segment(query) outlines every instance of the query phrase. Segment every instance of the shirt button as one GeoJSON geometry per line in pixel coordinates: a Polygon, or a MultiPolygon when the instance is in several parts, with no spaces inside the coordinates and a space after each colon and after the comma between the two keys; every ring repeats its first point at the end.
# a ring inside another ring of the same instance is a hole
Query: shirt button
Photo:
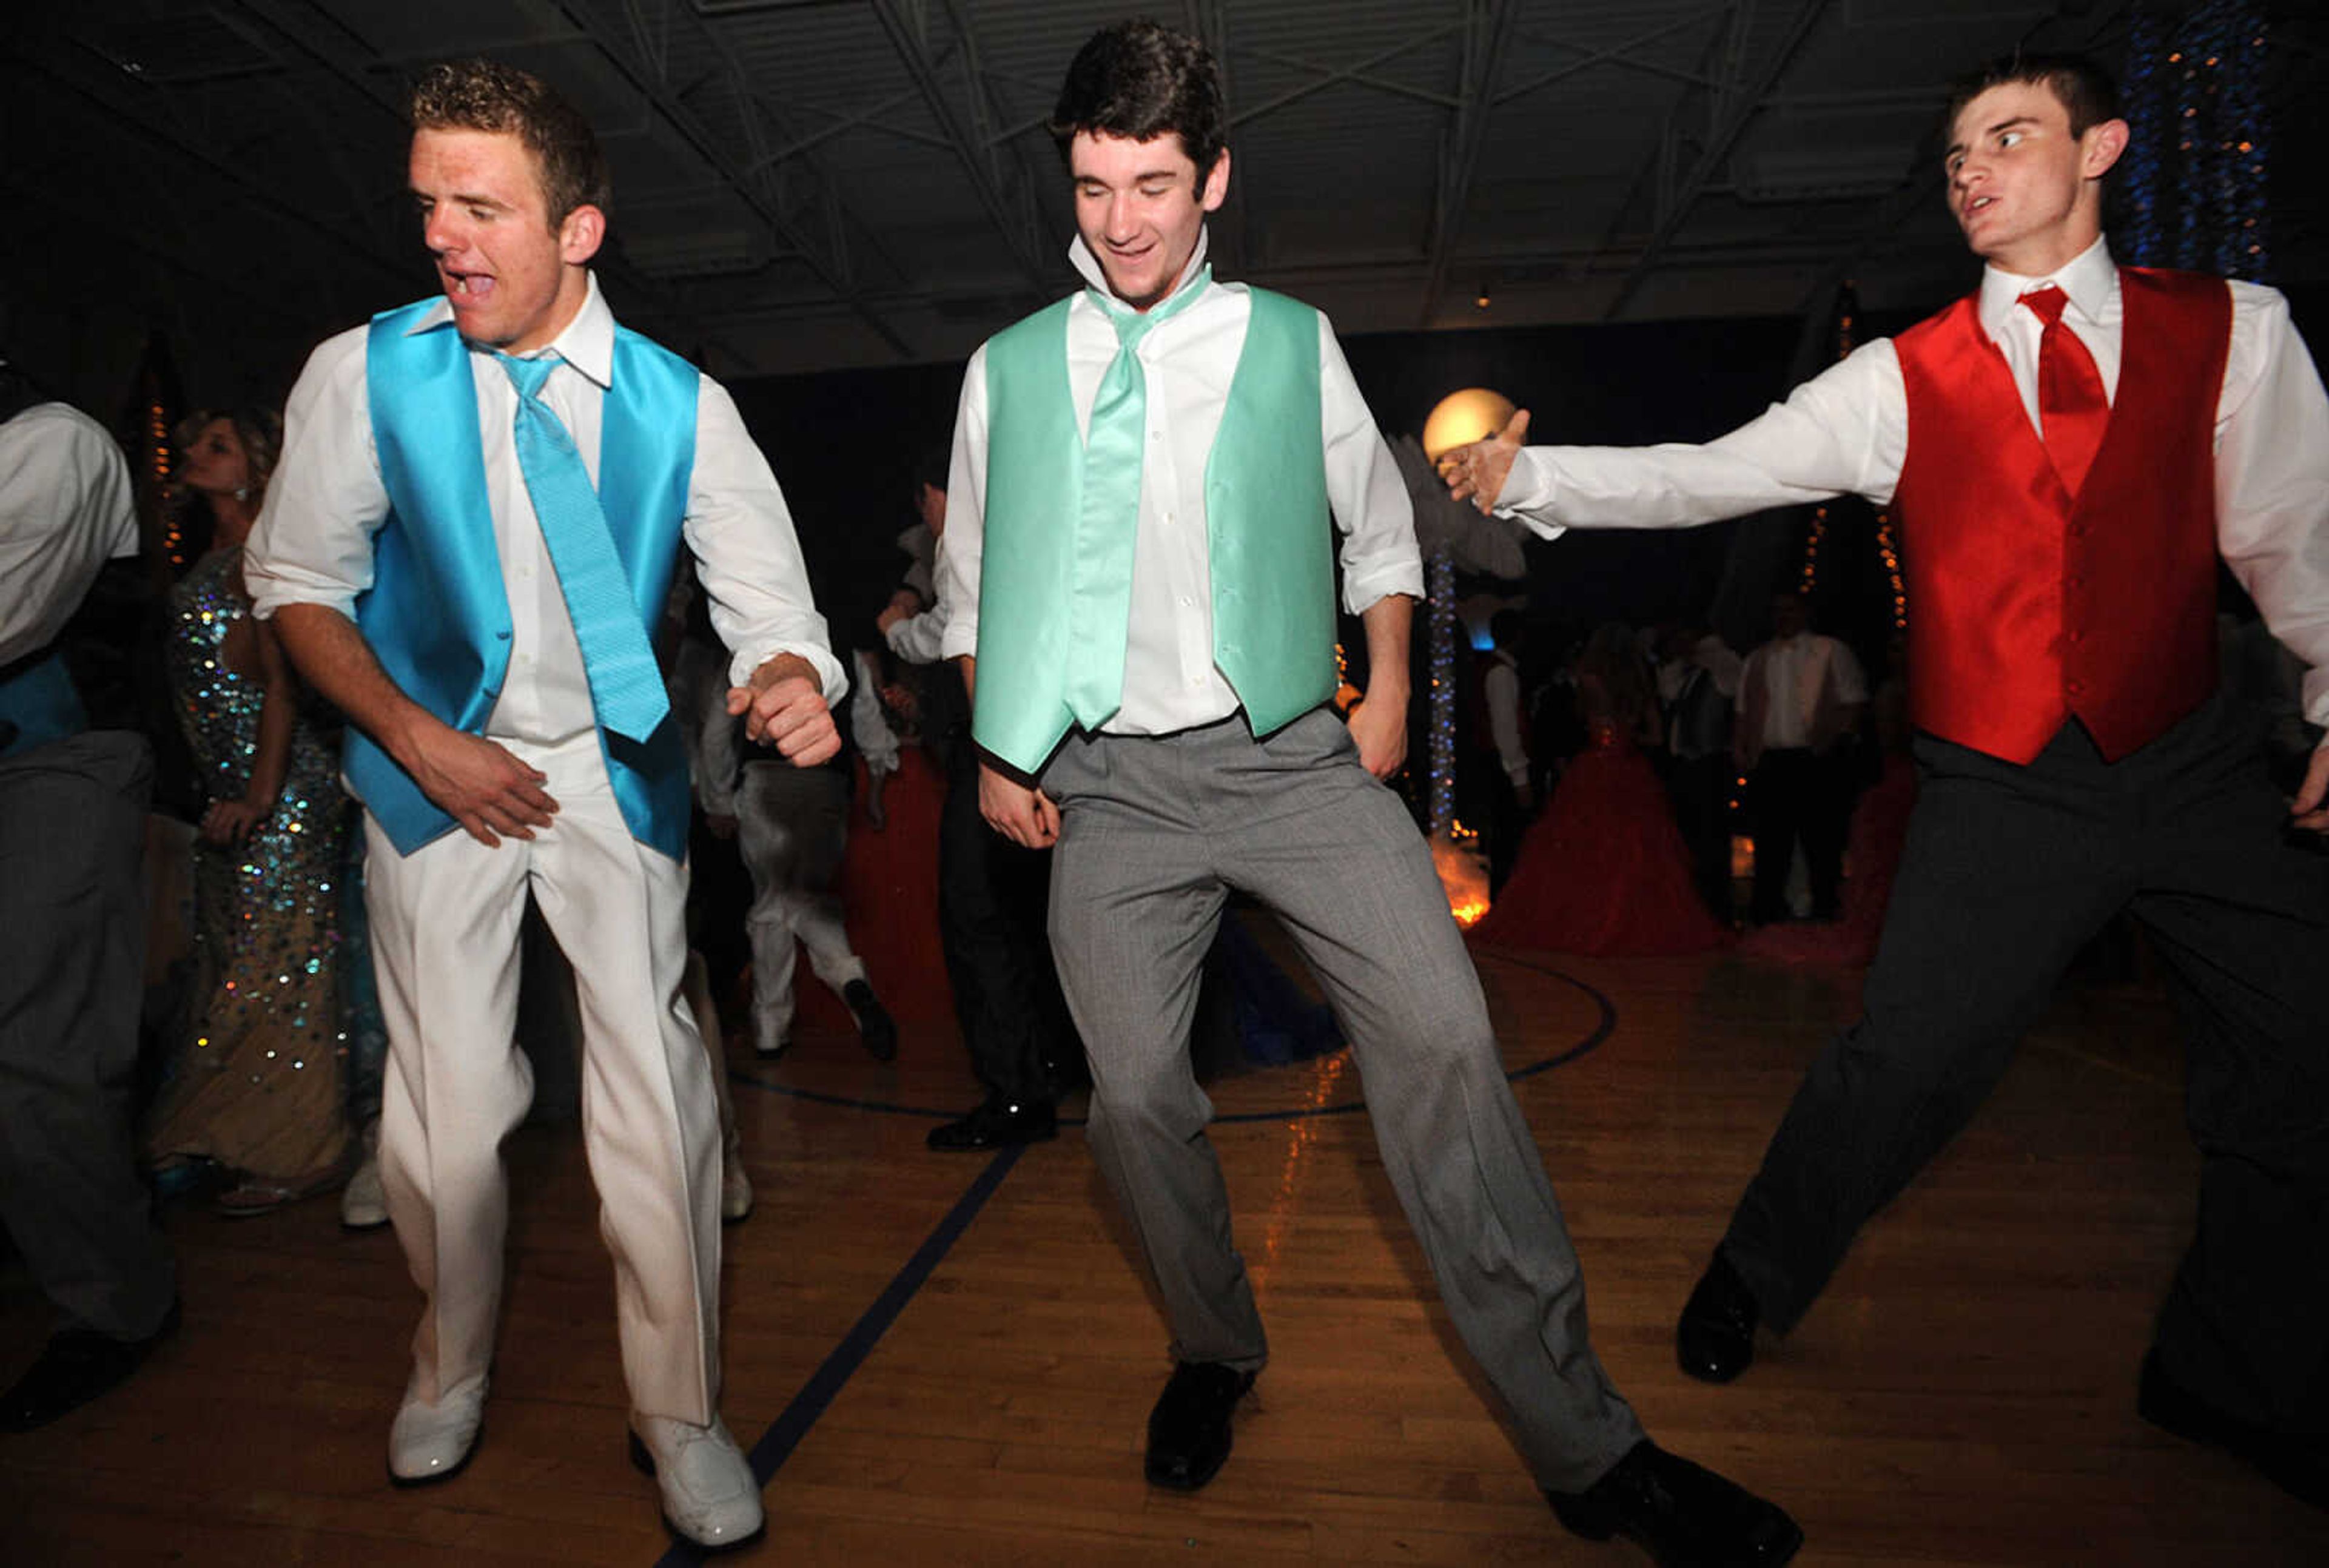
{"type": "Polygon", "coordinates": [[[1183,595],[1179,598],[1178,602],[1184,608],[1193,606],[1193,600],[1192,597],[1183,595]]]}

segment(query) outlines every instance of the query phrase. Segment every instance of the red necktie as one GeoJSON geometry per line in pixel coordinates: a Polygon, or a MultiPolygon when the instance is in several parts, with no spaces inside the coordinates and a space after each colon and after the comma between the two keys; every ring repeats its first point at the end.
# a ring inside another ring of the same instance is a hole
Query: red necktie
{"type": "Polygon", "coordinates": [[[2088,348],[2061,319],[2068,298],[2057,285],[2050,284],[2020,297],[2018,303],[2028,307],[2045,323],[2040,346],[2038,382],[2042,439],[2065,488],[2076,497],[2103,439],[2110,411],[2101,377],[2088,348]]]}

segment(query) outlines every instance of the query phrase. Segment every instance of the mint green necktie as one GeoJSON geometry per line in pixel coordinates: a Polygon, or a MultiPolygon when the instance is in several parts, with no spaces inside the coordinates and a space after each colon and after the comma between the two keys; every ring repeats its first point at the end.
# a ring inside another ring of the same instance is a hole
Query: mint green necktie
{"type": "Polygon", "coordinates": [[[539,397],[544,383],[561,358],[554,353],[524,359],[496,354],[518,394],[514,430],[515,452],[570,617],[599,724],[613,732],[644,743],[669,712],[666,692],[595,489],[569,430],[539,397]]]}
{"type": "Polygon", "coordinates": [[[1086,438],[1082,495],[1077,526],[1070,602],[1070,661],[1064,696],[1072,716],[1088,731],[1095,731],[1120,707],[1146,441],[1145,374],[1136,348],[1149,331],[1197,299],[1210,284],[1210,267],[1205,267],[1169,299],[1144,314],[1093,291],[1116,329],[1119,347],[1099,383],[1086,438]]]}

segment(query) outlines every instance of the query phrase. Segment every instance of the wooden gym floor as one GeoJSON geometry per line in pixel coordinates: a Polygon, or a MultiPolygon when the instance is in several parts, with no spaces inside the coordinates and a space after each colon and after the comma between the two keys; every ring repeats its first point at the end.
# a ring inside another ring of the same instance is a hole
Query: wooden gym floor
{"type": "MultiPolygon", "coordinates": [[[[1363,1114],[1315,1114],[1357,1099],[1346,1057],[1217,1082],[1218,1147],[1274,1349],[1221,1476],[1195,1497],[1148,1489],[1138,1467],[1146,1412],[1167,1371],[1166,1337],[1076,1126],[1021,1155],[933,1156],[922,1135],[976,1098],[957,1041],[925,1028],[883,1067],[839,1033],[806,1034],[779,1064],[731,1052],[758,1212],[727,1232],[725,1420],[767,1471],[770,1533],[736,1560],[795,1564],[1635,1563],[1638,1552],[1565,1536],[1532,1486],[1462,1355],[1381,1174],[1363,1114]]],[[[2134,1414],[2134,1381],[2154,1308],[2189,1231],[2196,1161],[2180,1124],[2178,1051],[2166,997],[2151,982],[2072,980],[1978,1121],[1868,1233],[1802,1329],[1730,1388],[1694,1384],[1674,1365],[1672,1322],[1810,1053],[1854,1006],[1856,973],[1774,968],[1740,957],[1548,961],[1479,954],[1507,1056],[1585,1262],[1598,1352],[1655,1437],[1783,1502],[1806,1530],[1804,1564],[2329,1563],[2329,1523],[2220,1455],[2160,1435],[2134,1414]]],[[[184,1327],[129,1385],[38,1435],[0,1438],[0,1563],[11,1564],[646,1564],[680,1561],[624,1450],[610,1281],[577,1133],[528,1127],[510,1145],[515,1198],[503,1337],[481,1448],[467,1474],[435,1488],[391,1490],[382,1463],[417,1302],[390,1233],[342,1233],[333,1196],[243,1221],[181,1201],[165,1215],[183,1268],[184,1327]]],[[[14,1378],[46,1329],[45,1309],[19,1270],[0,1278],[0,1379],[14,1378]]]]}

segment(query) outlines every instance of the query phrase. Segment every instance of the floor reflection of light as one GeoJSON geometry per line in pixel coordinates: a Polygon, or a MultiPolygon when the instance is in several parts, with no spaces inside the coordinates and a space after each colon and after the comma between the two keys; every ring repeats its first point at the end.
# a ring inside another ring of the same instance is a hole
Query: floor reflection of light
{"type": "MultiPolygon", "coordinates": [[[[1264,1289],[1290,1231],[1297,1208],[1295,1189],[1322,1127],[1326,1119],[1298,1112],[1287,1127],[1287,1142],[1279,1185],[1271,1204],[1269,1220],[1258,1263],[1249,1267],[1256,1290],[1264,1289]]],[[[1315,1112],[1333,1101],[1341,1080],[1350,1069],[1351,1054],[1345,1048],[1317,1063],[1302,1112],[1315,1112]]]]}

